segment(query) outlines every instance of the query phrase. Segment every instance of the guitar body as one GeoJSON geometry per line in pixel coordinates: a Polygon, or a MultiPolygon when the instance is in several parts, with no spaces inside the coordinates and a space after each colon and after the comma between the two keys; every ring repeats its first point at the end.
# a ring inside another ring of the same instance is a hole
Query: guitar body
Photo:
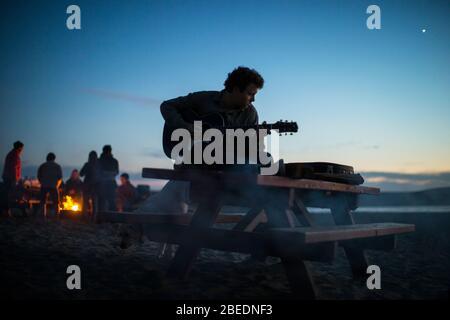
{"type": "MultiPolygon", "coordinates": [[[[204,131],[210,128],[220,128],[225,127],[225,121],[223,117],[218,113],[213,113],[203,116],[199,116],[191,111],[185,111],[182,116],[185,121],[189,123],[194,123],[194,121],[202,121],[202,127],[204,131]]],[[[171,154],[173,147],[180,142],[178,141],[172,141],[171,138],[173,131],[180,128],[169,126],[166,122],[163,131],[163,148],[164,152],[167,157],[171,158],[171,154]]]]}

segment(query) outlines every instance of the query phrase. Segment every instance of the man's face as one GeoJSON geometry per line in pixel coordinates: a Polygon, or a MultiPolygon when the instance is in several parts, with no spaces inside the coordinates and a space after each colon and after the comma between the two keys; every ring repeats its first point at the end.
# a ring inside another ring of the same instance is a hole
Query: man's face
{"type": "Polygon", "coordinates": [[[241,92],[238,87],[235,87],[232,92],[233,96],[234,103],[237,107],[242,108],[244,108],[251,104],[255,99],[256,93],[257,95],[258,90],[257,86],[253,84],[249,84],[246,88],[246,89],[241,92]]]}
{"type": "Polygon", "coordinates": [[[125,185],[127,183],[127,179],[123,177],[120,177],[121,185],[125,185]]]}
{"type": "Polygon", "coordinates": [[[18,149],[17,150],[18,155],[21,155],[23,151],[23,147],[21,147],[18,149]]]}

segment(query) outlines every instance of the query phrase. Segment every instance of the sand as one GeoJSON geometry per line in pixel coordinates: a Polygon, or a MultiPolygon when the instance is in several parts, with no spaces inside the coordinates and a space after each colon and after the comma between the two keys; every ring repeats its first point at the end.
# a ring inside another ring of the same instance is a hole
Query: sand
{"type": "MultiPolygon", "coordinates": [[[[277,258],[269,258],[264,262],[255,262],[246,255],[203,249],[195,264],[188,281],[168,280],[164,275],[170,262],[157,259],[158,244],[148,241],[124,250],[120,248],[119,224],[91,224],[80,221],[51,219],[46,221],[40,218],[2,217],[0,221],[0,298],[5,299],[290,299],[288,284],[282,267],[277,258]],[[73,264],[80,266],[82,274],[81,279],[82,290],[70,290],[66,289],[67,267],[73,264]]],[[[405,222],[417,224],[417,232],[400,236],[395,250],[391,252],[367,251],[369,262],[380,266],[382,273],[382,289],[369,291],[364,280],[352,280],[350,269],[344,253],[340,248],[334,264],[318,263],[309,263],[320,299],[448,299],[450,279],[449,239],[450,213],[413,214],[383,213],[359,213],[355,215],[357,222],[405,222]]],[[[316,220],[324,224],[332,223],[328,214],[316,214],[316,220]]]]}

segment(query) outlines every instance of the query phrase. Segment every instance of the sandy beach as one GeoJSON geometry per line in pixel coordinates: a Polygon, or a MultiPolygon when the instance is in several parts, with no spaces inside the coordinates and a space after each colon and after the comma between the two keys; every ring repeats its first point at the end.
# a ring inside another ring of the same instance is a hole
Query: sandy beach
{"type": "MultiPolygon", "coordinates": [[[[158,244],[146,240],[141,246],[133,246],[125,250],[120,248],[119,224],[94,224],[66,219],[45,221],[39,218],[2,217],[0,221],[0,295],[1,299],[289,299],[289,288],[283,269],[278,259],[269,257],[265,262],[255,262],[246,255],[203,249],[188,281],[168,280],[163,276],[170,262],[157,259],[158,244]],[[82,290],[67,290],[66,285],[66,268],[73,264],[80,266],[82,274],[82,290]]],[[[337,257],[332,265],[323,263],[310,263],[314,282],[318,286],[318,299],[448,299],[450,279],[450,241],[448,231],[450,227],[450,213],[355,213],[355,218],[359,223],[378,222],[397,222],[416,223],[416,233],[399,236],[396,250],[390,252],[368,251],[369,263],[380,265],[382,272],[382,290],[368,291],[364,280],[353,280],[343,250],[339,249],[337,257]]],[[[316,220],[324,225],[332,222],[329,214],[315,214],[316,220]]]]}

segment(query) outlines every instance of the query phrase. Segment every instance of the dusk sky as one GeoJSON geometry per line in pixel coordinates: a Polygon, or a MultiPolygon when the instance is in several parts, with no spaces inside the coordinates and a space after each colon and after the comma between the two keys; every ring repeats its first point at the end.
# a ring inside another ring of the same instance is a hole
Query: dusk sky
{"type": "Polygon", "coordinates": [[[228,72],[240,65],[256,68],[265,79],[265,86],[255,98],[260,121],[295,120],[301,128],[298,134],[281,138],[281,156],[287,162],[327,161],[352,165],[356,171],[365,173],[369,185],[391,185],[392,190],[417,190],[435,186],[450,185],[450,119],[450,1],[349,1],[199,1],[13,1],[1,4],[0,97],[1,116],[0,131],[0,156],[2,161],[16,140],[24,141],[23,166],[35,167],[43,162],[48,152],[55,151],[58,163],[69,168],[81,168],[91,150],[101,151],[103,144],[111,144],[121,170],[139,174],[142,167],[171,167],[171,162],[163,156],[161,142],[163,123],[159,108],[161,101],[201,90],[221,90],[228,72]],[[368,30],[366,9],[371,3],[381,7],[381,30],[368,30]],[[81,30],[68,30],[66,7],[76,3],[81,9],[81,30]]]}

